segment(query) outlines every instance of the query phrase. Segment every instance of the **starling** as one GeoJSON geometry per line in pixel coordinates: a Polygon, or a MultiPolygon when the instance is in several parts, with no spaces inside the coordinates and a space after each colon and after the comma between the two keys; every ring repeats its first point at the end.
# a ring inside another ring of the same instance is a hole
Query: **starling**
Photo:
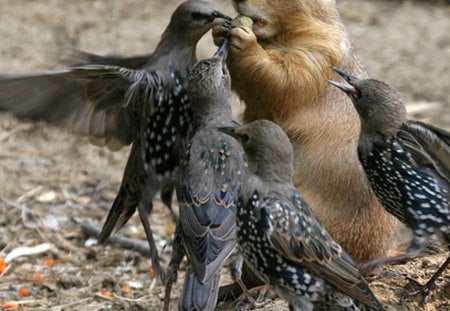
{"type": "MultiPolygon", "coordinates": [[[[358,147],[358,154],[372,188],[385,209],[413,230],[414,237],[405,255],[373,260],[363,265],[361,269],[370,270],[381,264],[404,263],[421,254],[427,246],[430,240],[443,239],[450,246],[450,132],[422,122],[407,120],[406,109],[400,94],[386,83],[373,79],[359,79],[335,67],[336,72],[349,83],[329,82],[344,91],[352,100],[361,120],[361,131],[358,147]]],[[[438,277],[450,263],[450,256],[422,289],[429,293],[438,277]]]]}
{"type": "MultiPolygon", "coordinates": [[[[193,129],[185,155],[180,164],[179,175],[176,182],[176,192],[180,210],[174,247],[174,253],[167,272],[168,290],[176,278],[176,269],[185,253],[190,261],[185,275],[184,286],[179,303],[180,310],[215,310],[220,278],[220,271],[224,261],[231,253],[235,247],[236,213],[235,199],[237,198],[245,164],[243,150],[236,140],[218,130],[217,127],[230,127],[238,124],[233,120],[231,105],[230,77],[225,62],[225,57],[228,45],[226,41],[214,57],[200,61],[193,68],[188,77],[188,94],[193,115],[193,129]]],[[[170,293],[166,292],[166,309],[170,293]]]]}
{"type": "Polygon", "coordinates": [[[289,302],[290,310],[363,310],[367,308],[371,310],[383,310],[382,306],[374,296],[351,258],[331,237],[317,219],[292,183],[293,169],[293,149],[288,137],[279,126],[269,120],[259,120],[234,129],[221,129],[241,140],[248,163],[248,169],[242,182],[241,190],[237,206],[237,238],[239,250],[245,261],[264,282],[272,286],[278,295],[289,302]]]}
{"type": "Polygon", "coordinates": [[[125,145],[133,144],[123,178],[121,187],[105,223],[99,241],[105,241],[114,229],[118,229],[125,224],[138,208],[152,252],[152,262],[157,273],[160,271],[157,254],[147,216],[152,208],[152,201],[157,193],[162,191],[162,197],[169,208],[172,197],[174,172],[179,163],[182,143],[190,127],[191,114],[186,89],[187,70],[196,62],[196,46],[198,41],[211,27],[213,19],[217,17],[227,18],[207,2],[199,0],[189,0],[184,2],[176,9],[153,54],[129,58],[115,57],[104,57],[86,53],[79,53],[80,62],[63,70],[46,73],[4,77],[0,77],[0,110],[12,111],[16,116],[33,120],[42,120],[69,128],[74,133],[88,137],[93,144],[104,146],[116,151],[125,145]]]}

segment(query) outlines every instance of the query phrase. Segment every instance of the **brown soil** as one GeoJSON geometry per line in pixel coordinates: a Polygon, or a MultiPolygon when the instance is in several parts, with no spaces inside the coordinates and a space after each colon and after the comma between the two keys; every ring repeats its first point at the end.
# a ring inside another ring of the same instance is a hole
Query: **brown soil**
{"type": "MultiPolygon", "coordinates": [[[[138,253],[123,249],[114,244],[89,246],[79,226],[70,220],[74,217],[101,225],[118,188],[129,148],[115,153],[91,146],[86,140],[45,125],[22,123],[7,115],[0,114],[0,256],[4,257],[15,248],[51,242],[52,249],[44,253],[20,257],[12,261],[6,274],[0,278],[0,302],[15,301],[30,310],[156,310],[161,308],[162,285],[151,277],[149,261],[138,253]],[[30,289],[30,297],[21,297],[18,291],[22,288],[30,289]],[[53,267],[43,261],[49,258],[57,259],[53,267]],[[37,273],[42,276],[43,282],[33,280],[37,273]]],[[[137,0],[129,1],[2,0],[0,4],[0,73],[30,72],[55,68],[69,46],[100,54],[142,54],[152,50],[172,11],[180,0],[152,1],[137,0]]],[[[450,7],[443,1],[432,2],[424,1],[338,0],[343,17],[357,50],[371,75],[387,81],[397,87],[407,100],[411,118],[420,119],[450,129],[450,7]]],[[[449,254],[442,251],[401,266],[383,268],[380,274],[370,279],[372,289],[389,310],[450,310],[450,285],[435,293],[424,308],[419,307],[416,299],[400,299],[406,292],[415,289],[404,277],[408,276],[425,282],[449,254]]],[[[164,245],[169,244],[173,229],[166,210],[158,203],[151,218],[161,252],[164,245]]],[[[144,239],[144,234],[136,217],[119,233],[137,239],[144,239]]],[[[210,55],[214,49],[207,35],[199,49],[199,57],[210,55]]],[[[264,310],[287,310],[286,303],[276,300],[264,310]]],[[[172,308],[176,308],[183,273],[174,290],[172,308]]],[[[228,13],[233,14],[228,1],[222,0],[220,4],[228,13]]],[[[167,263],[170,246],[162,254],[167,263]]],[[[450,268],[444,274],[447,283],[450,277],[450,268]]]]}

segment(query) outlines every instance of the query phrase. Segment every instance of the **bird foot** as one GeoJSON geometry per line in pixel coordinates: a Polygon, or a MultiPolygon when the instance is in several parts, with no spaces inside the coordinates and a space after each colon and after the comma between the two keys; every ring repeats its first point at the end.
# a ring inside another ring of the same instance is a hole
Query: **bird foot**
{"type": "Polygon", "coordinates": [[[265,306],[273,300],[269,297],[270,289],[266,284],[262,286],[256,287],[245,291],[242,296],[237,300],[239,301],[236,306],[235,311],[243,311],[261,308],[265,306]],[[243,299],[245,297],[247,301],[243,299]]]}
{"type": "Polygon", "coordinates": [[[422,306],[426,304],[429,300],[434,292],[445,287],[441,284],[437,284],[436,281],[438,280],[432,280],[428,281],[425,285],[415,279],[406,276],[406,278],[409,282],[415,284],[413,285],[420,288],[416,290],[410,292],[406,292],[402,295],[405,297],[412,297],[420,295],[423,297],[421,302],[422,306]]]}

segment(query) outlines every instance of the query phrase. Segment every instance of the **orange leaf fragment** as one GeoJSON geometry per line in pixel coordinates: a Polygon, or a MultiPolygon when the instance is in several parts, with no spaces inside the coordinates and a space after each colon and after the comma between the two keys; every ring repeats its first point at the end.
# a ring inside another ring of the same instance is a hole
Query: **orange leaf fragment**
{"type": "Polygon", "coordinates": [[[9,310],[18,310],[20,309],[20,305],[16,303],[12,302],[1,302],[0,305],[0,309],[9,310]]]}
{"type": "Polygon", "coordinates": [[[0,274],[2,274],[5,270],[7,266],[7,264],[3,257],[0,257],[0,274]]]}
{"type": "Polygon", "coordinates": [[[103,290],[99,290],[101,291],[97,291],[95,295],[98,297],[111,301],[115,300],[114,299],[113,293],[109,291],[103,290]]]}
{"type": "Polygon", "coordinates": [[[131,288],[129,284],[127,283],[123,285],[122,290],[124,293],[129,293],[131,292],[131,288]]]}
{"type": "Polygon", "coordinates": [[[30,291],[26,288],[21,288],[19,291],[19,295],[22,297],[26,297],[30,295],[30,291]]]}
{"type": "Polygon", "coordinates": [[[55,265],[56,261],[57,260],[50,258],[48,258],[44,260],[44,264],[49,267],[51,267],[55,265]]]}
{"type": "Polygon", "coordinates": [[[34,280],[37,282],[42,282],[44,281],[43,278],[42,274],[38,273],[37,272],[34,276],[34,280]]]}

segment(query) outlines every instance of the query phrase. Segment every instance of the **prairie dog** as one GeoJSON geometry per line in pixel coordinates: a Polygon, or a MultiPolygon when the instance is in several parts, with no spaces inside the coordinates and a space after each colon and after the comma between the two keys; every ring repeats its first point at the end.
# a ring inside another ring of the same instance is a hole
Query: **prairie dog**
{"type": "Polygon", "coordinates": [[[351,42],[342,23],[334,0],[234,0],[233,5],[240,14],[250,17],[253,21],[253,26],[243,25],[228,30],[219,19],[213,28],[215,39],[220,38],[226,30],[231,37],[231,46],[228,58],[228,65],[232,79],[232,86],[246,105],[243,120],[249,122],[258,119],[273,120],[285,130],[294,146],[294,183],[332,236],[354,258],[362,261],[385,256],[390,248],[397,225],[396,220],[381,207],[372,191],[360,164],[357,154],[357,144],[360,126],[358,115],[346,95],[330,86],[326,80],[336,78],[331,68],[335,66],[362,78],[368,76],[353,51],[351,42]]]}

